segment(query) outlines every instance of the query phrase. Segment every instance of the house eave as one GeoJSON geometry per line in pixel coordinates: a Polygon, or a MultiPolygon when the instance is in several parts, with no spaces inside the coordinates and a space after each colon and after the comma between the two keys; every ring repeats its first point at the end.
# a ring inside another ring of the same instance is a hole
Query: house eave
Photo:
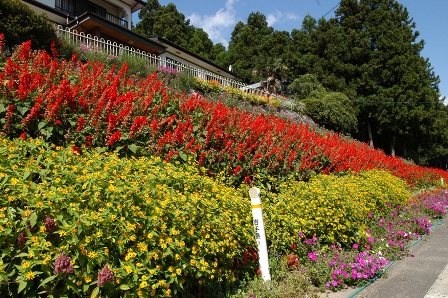
{"type": "Polygon", "coordinates": [[[159,43],[149,39],[123,27],[111,22],[104,18],[92,12],[86,12],[70,22],[67,26],[69,29],[87,33],[97,28],[99,28],[101,32],[113,37],[124,44],[130,44],[134,47],[144,50],[149,53],[157,54],[158,55],[166,51],[166,47],[159,43]]]}

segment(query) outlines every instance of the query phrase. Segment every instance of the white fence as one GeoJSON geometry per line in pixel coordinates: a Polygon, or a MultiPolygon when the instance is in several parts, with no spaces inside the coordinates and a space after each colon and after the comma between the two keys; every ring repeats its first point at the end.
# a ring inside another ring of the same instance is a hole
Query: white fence
{"type": "Polygon", "coordinates": [[[199,68],[177,62],[165,57],[162,57],[143,51],[108,40],[73,30],[63,28],[61,25],[58,25],[56,31],[58,35],[63,37],[67,40],[85,47],[91,49],[113,56],[127,55],[145,58],[150,66],[160,67],[181,72],[184,71],[192,75],[208,81],[212,80],[216,80],[223,86],[231,86],[237,88],[241,88],[245,86],[245,84],[199,68]]]}

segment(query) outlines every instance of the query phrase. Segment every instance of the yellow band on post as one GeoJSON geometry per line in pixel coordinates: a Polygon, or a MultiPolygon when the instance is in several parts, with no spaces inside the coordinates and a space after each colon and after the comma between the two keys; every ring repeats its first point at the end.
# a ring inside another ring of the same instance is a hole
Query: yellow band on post
{"type": "Polygon", "coordinates": [[[256,205],[252,205],[252,209],[258,208],[262,208],[262,204],[254,204],[256,205]]]}

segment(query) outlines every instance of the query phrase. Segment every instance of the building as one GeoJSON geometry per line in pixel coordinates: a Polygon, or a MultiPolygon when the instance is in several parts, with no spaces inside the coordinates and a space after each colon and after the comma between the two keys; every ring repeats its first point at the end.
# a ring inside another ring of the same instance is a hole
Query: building
{"type": "Polygon", "coordinates": [[[120,53],[125,49],[129,52],[145,55],[150,61],[162,66],[183,70],[187,69],[196,76],[209,80],[217,80],[223,85],[230,85],[238,88],[244,86],[232,72],[217,65],[161,37],[145,37],[131,30],[131,18],[133,13],[144,7],[146,3],[141,0],[42,0],[19,0],[25,3],[36,13],[45,13],[50,21],[56,24],[59,32],[67,35],[71,35],[72,39],[80,42],[93,43],[98,48],[107,52],[120,53]]]}

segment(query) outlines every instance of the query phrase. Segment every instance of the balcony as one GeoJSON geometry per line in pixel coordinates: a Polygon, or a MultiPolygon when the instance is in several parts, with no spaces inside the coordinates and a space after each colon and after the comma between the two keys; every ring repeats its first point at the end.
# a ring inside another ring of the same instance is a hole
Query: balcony
{"type": "Polygon", "coordinates": [[[114,15],[107,13],[105,8],[104,8],[89,1],[83,0],[55,0],[55,8],[62,11],[66,13],[72,17],[76,17],[86,12],[90,12],[100,16],[104,18],[113,23],[125,28],[128,28],[128,22],[114,15]]]}

